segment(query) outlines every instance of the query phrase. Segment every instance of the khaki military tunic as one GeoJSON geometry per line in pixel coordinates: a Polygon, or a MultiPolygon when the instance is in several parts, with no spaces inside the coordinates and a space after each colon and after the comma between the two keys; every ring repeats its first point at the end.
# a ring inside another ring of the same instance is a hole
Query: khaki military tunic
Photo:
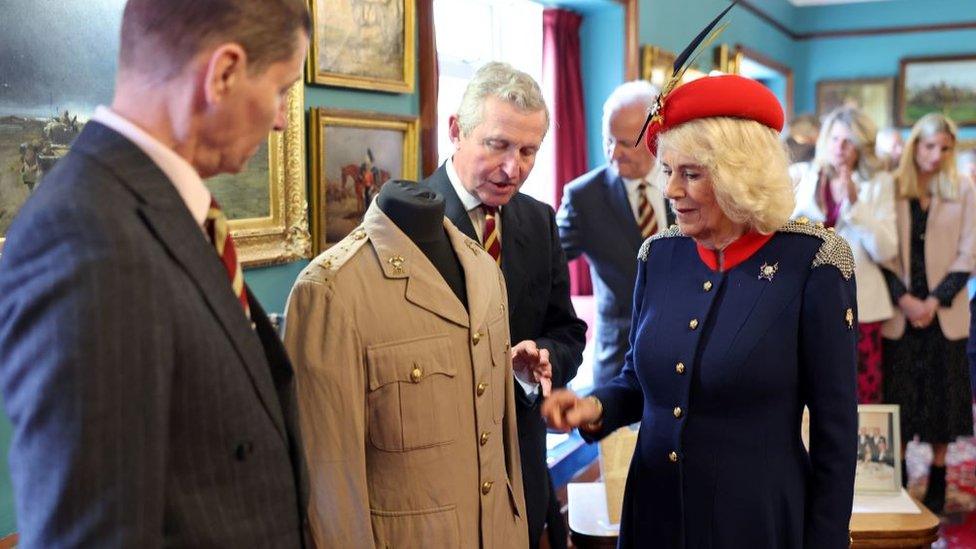
{"type": "Polygon", "coordinates": [[[300,275],[290,295],[286,315],[285,343],[295,365],[302,426],[311,485],[309,516],[313,535],[319,547],[486,547],[524,548],[528,546],[515,416],[506,294],[501,272],[488,254],[445,219],[444,225],[465,274],[469,311],[465,309],[427,257],[374,203],[368,210],[362,226],[313,261],[300,275]]]}

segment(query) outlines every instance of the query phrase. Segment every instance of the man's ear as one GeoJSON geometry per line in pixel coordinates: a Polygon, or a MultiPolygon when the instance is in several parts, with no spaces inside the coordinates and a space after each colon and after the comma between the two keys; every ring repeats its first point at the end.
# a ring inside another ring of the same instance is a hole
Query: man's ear
{"type": "Polygon", "coordinates": [[[207,61],[204,84],[205,98],[208,104],[217,104],[224,100],[242,80],[247,70],[247,56],[243,47],[236,43],[227,43],[221,45],[212,51],[207,61]]]}
{"type": "Polygon", "coordinates": [[[448,120],[449,128],[449,137],[451,141],[454,145],[456,150],[460,147],[461,131],[458,120],[457,114],[451,114],[448,120]]]}

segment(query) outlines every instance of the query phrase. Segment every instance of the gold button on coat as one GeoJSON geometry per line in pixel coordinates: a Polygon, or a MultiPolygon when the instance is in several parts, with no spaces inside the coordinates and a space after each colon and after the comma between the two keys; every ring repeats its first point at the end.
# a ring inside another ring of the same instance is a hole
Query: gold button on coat
{"type": "Polygon", "coordinates": [[[677,374],[682,375],[684,374],[686,369],[684,364],[682,362],[678,362],[675,367],[675,370],[677,374]]]}
{"type": "Polygon", "coordinates": [[[419,366],[415,366],[410,374],[411,380],[416,383],[422,378],[423,372],[419,366]]]}
{"type": "Polygon", "coordinates": [[[491,490],[493,483],[492,481],[485,481],[481,486],[481,491],[483,495],[488,495],[491,490]]]}
{"type": "Polygon", "coordinates": [[[476,390],[478,396],[482,396],[485,392],[487,387],[487,383],[479,383],[476,390]]]}
{"type": "Polygon", "coordinates": [[[673,451],[668,455],[668,459],[673,463],[675,463],[678,461],[678,457],[677,452],[673,451]]]}
{"type": "Polygon", "coordinates": [[[712,289],[713,285],[710,281],[705,281],[703,284],[703,288],[705,292],[709,292],[712,289]]]}
{"type": "Polygon", "coordinates": [[[689,323],[689,325],[690,329],[694,330],[698,327],[699,323],[698,319],[692,319],[689,323]]]}
{"type": "Polygon", "coordinates": [[[481,434],[480,439],[480,445],[483,446],[488,443],[489,437],[489,432],[486,431],[481,434]]]}
{"type": "Polygon", "coordinates": [[[476,332],[472,337],[472,341],[473,345],[477,345],[480,341],[482,337],[482,335],[480,332],[476,332]]]}
{"type": "Polygon", "coordinates": [[[675,418],[679,418],[683,415],[683,411],[681,407],[675,407],[673,410],[673,414],[675,418]]]}

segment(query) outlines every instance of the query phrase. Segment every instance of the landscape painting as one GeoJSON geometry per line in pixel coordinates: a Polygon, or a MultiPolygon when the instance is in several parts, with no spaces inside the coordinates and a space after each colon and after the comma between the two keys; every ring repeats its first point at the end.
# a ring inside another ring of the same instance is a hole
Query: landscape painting
{"type": "Polygon", "coordinates": [[[5,25],[0,37],[0,106],[0,247],[14,217],[44,175],[68,149],[72,141],[92,115],[97,105],[110,103],[114,86],[115,63],[118,47],[118,33],[124,0],[104,0],[58,3],[29,0],[6,0],[2,14],[6,21],[17,21],[17,25],[5,25]]]}
{"type": "MultiPolygon", "coordinates": [[[[0,135],[0,252],[6,238],[6,233],[20,208],[58,159],[62,157],[94,113],[97,106],[111,104],[114,89],[121,19],[126,0],[89,0],[85,2],[37,2],[33,0],[5,0],[3,12],[4,21],[16,21],[17,25],[6,25],[0,36],[0,135]]],[[[310,254],[311,244],[307,227],[304,149],[303,85],[297,83],[288,98],[288,131],[270,136],[240,174],[219,176],[205,181],[229,219],[243,265],[248,266],[298,259],[310,254]]]]}
{"type": "Polygon", "coordinates": [[[976,125],[976,54],[960,56],[915,58],[902,59],[900,72],[901,92],[899,96],[899,123],[904,126],[910,126],[928,112],[941,112],[961,125],[976,125]]]}

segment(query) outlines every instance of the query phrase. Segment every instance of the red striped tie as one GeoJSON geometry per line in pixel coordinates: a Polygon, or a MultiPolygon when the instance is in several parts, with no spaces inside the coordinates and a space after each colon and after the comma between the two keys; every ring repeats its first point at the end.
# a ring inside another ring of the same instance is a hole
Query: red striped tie
{"type": "Polygon", "coordinates": [[[651,236],[657,232],[657,222],[654,210],[647,197],[647,183],[643,181],[637,185],[638,195],[638,211],[637,222],[643,239],[645,239],[651,236]]]}
{"type": "Polygon", "coordinates": [[[482,208],[485,214],[485,224],[483,234],[483,247],[496,261],[500,266],[501,260],[501,249],[500,236],[496,222],[497,208],[482,204],[482,208]]]}
{"type": "Polygon", "coordinates": [[[235,246],[231,236],[227,219],[221,210],[215,198],[212,197],[205,223],[205,229],[221,260],[230,281],[233,292],[240,302],[246,316],[250,318],[249,306],[245,289],[242,270],[236,254],[235,246]]]}

